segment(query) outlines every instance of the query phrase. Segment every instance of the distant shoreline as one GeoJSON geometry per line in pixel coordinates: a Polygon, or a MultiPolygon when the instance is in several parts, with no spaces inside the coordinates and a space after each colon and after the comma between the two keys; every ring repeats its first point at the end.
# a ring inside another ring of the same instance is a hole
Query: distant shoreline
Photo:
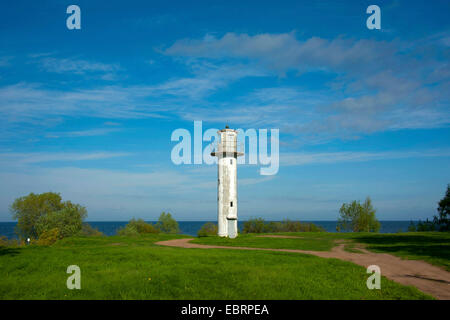
{"type": "MultiPolygon", "coordinates": [[[[109,236],[115,235],[117,229],[126,225],[129,221],[85,221],[93,227],[98,229],[106,235],[109,236]]],[[[407,230],[411,220],[380,220],[381,226],[380,233],[388,233],[407,232],[407,230]]],[[[196,236],[198,231],[205,222],[216,222],[213,220],[202,220],[200,221],[178,221],[181,233],[187,235],[196,236]]],[[[13,221],[8,222],[0,222],[0,236],[5,236],[9,238],[17,238],[14,229],[17,222],[13,221]]],[[[319,226],[321,226],[328,232],[336,232],[336,228],[337,220],[299,220],[303,222],[311,222],[319,226]]],[[[239,221],[239,228],[241,231],[242,224],[246,221],[239,221]]],[[[156,223],[156,220],[146,220],[146,222],[156,223]]],[[[411,221],[416,223],[416,219],[411,221]]],[[[273,222],[277,220],[269,220],[273,222]]]]}

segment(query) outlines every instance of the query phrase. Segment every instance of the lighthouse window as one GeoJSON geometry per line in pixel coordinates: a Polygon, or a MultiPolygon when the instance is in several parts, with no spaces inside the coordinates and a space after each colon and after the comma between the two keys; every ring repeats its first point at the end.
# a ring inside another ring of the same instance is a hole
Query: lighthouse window
{"type": "Polygon", "coordinates": [[[232,164],[233,163],[231,158],[230,160],[230,164],[232,164]]]}
{"type": "Polygon", "coordinates": [[[233,202],[230,202],[230,207],[233,207],[233,202]]]}

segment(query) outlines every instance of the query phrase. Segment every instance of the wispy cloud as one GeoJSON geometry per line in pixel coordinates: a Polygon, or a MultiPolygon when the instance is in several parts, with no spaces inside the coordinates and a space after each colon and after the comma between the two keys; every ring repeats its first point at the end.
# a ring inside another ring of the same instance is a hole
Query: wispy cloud
{"type": "Polygon", "coordinates": [[[144,99],[150,95],[147,87],[134,87],[128,88],[116,86],[108,86],[92,89],[75,89],[71,91],[48,89],[38,84],[19,83],[14,85],[7,86],[0,88],[0,107],[3,122],[26,122],[39,124],[42,119],[47,119],[60,116],[87,116],[103,118],[136,118],[163,117],[159,112],[164,111],[165,108],[154,102],[144,99]]]}
{"type": "Polygon", "coordinates": [[[64,90],[48,89],[43,84],[29,83],[19,83],[0,88],[0,107],[3,117],[0,121],[13,123],[22,122],[41,124],[43,119],[62,116],[85,116],[115,119],[162,118],[168,115],[177,116],[183,114],[185,110],[195,110],[194,105],[201,100],[232,82],[244,77],[264,75],[258,70],[251,68],[242,68],[238,65],[227,65],[217,66],[209,64],[195,64],[191,64],[192,76],[167,80],[158,84],[150,85],[139,85],[126,87],[117,85],[96,87],[89,89],[72,89],[64,90]]]}
{"type": "Polygon", "coordinates": [[[94,128],[96,129],[91,129],[76,131],[55,132],[51,132],[46,135],[46,136],[51,138],[68,137],[84,137],[99,136],[106,135],[113,132],[121,131],[123,129],[117,128],[94,128]]]}
{"type": "Polygon", "coordinates": [[[123,157],[131,155],[130,153],[122,152],[107,152],[97,151],[99,152],[77,153],[69,152],[65,153],[61,152],[53,152],[55,153],[47,152],[25,153],[17,153],[13,152],[5,153],[0,153],[0,163],[7,166],[16,165],[29,164],[33,164],[58,161],[58,162],[79,161],[85,161],[105,159],[119,157],[123,157]]]}
{"type": "MultiPolygon", "coordinates": [[[[253,67],[257,64],[267,72],[280,75],[293,70],[299,75],[311,72],[323,72],[334,75],[334,79],[330,81],[315,93],[313,98],[307,96],[301,87],[281,88],[264,88],[245,96],[245,104],[238,105],[233,102],[225,106],[230,118],[241,123],[248,120],[245,113],[254,114],[252,123],[265,123],[282,128],[284,132],[305,137],[305,141],[327,141],[338,138],[348,139],[357,135],[389,130],[445,127],[449,125],[448,104],[450,100],[450,68],[447,60],[442,58],[450,53],[445,39],[450,36],[450,32],[445,31],[434,37],[405,42],[394,40],[389,42],[364,39],[347,39],[343,37],[328,39],[314,37],[304,40],[298,40],[294,32],[279,34],[258,34],[254,35],[227,33],[221,37],[207,35],[202,39],[188,39],[178,40],[163,52],[168,55],[228,62],[226,63],[249,61],[247,65],[253,67]],[[272,114],[264,111],[277,109],[281,112],[272,114]]],[[[209,118],[215,116],[206,110],[194,110],[184,115],[189,118],[199,113],[209,118]]]]}
{"type": "Polygon", "coordinates": [[[411,158],[436,157],[450,157],[450,150],[424,150],[420,151],[396,151],[374,152],[358,152],[352,151],[348,152],[320,153],[286,153],[280,155],[280,162],[281,166],[298,166],[312,164],[328,164],[346,162],[361,162],[381,160],[387,160],[411,158]]]}
{"type": "Polygon", "coordinates": [[[37,60],[37,62],[41,67],[41,68],[48,72],[61,73],[70,73],[82,75],[88,73],[94,72],[105,73],[109,73],[120,70],[120,66],[116,64],[106,64],[98,62],[94,62],[80,59],[66,58],[62,58],[47,57],[37,60]]]}

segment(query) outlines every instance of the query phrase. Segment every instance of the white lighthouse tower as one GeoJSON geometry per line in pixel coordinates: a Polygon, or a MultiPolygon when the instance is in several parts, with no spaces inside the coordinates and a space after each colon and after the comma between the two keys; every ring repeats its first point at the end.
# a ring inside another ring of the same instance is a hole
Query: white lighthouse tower
{"type": "Polygon", "coordinates": [[[215,149],[210,155],[218,157],[218,236],[225,237],[236,238],[238,233],[237,220],[237,157],[243,155],[243,153],[237,151],[237,131],[226,126],[226,128],[218,131],[220,138],[220,140],[215,149]]]}

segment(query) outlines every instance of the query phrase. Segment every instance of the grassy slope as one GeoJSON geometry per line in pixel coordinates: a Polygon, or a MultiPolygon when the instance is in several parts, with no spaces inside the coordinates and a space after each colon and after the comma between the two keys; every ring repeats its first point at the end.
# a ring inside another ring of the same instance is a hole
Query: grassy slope
{"type": "Polygon", "coordinates": [[[302,238],[270,238],[260,237],[256,234],[240,234],[237,238],[233,239],[215,236],[197,238],[192,241],[194,243],[227,246],[238,246],[245,247],[287,249],[311,250],[320,251],[329,251],[334,245],[333,240],[327,237],[321,236],[315,233],[277,233],[277,235],[284,235],[282,234],[298,236],[302,238]]]}
{"type": "MultiPolygon", "coordinates": [[[[329,250],[334,244],[334,240],[347,240],[356,243],[361,243],[365,245],[366,249],[378,252],[385,252],[405,258],[412,259],[424,260],[428,262],[445,268],[450,271],[450,233],[440,232],[422,232],[391,234],[355,233],[331,233],[322,232],[318,233],[281,233],[279,234],[294,235],[302,238],[296,239],[286,239],[260,238],[255,235],[241,235],[237,238],[232,240],[216,237],[198,238],[192,242],[207,244],[256,247],[269,248],[279,248],[309,250],[318,250],[316,251],[329,250]]],[[[348,250],[352,252],[352,245],[348,245],[348,250]]]]}
{"type": "MultiPolygon", "coordinates": [[[[364,268],[348,262],[332,259],[324,259],[307,255],[277,252],[242,251],[216,249],[188,249],[157,246],[153,242],[183,236],[157,235],[151,235],[134,238],[117,237],[67,238],[50,247],[0,248],[0,299],[423,299],[431,298],[412,287],[406,287],[383,278],[381,290],[368,290],[366,286],[367,274],[364,268]],[[66,285],[66,267],[72,264],[78,265],[81,269],[81,290],[67,290],[66,285]]],[[[313,247],[325,248],[324,244],[314,242],[313,247]]]]}

